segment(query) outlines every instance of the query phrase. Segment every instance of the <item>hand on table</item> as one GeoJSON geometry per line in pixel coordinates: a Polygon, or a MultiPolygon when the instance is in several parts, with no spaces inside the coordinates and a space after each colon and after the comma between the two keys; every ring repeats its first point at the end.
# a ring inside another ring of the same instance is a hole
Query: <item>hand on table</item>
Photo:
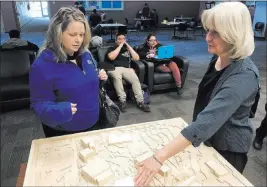
{"type": "Polygon", "coordinates": [[[149,184],[152,180],[155,175],[160,171],[161,165],[158,161],[155,160],[155,158],[151,157],[147,159],[139,164],[138,165],[138,172],[134,179],[135,185],[136,186],[148,186],[149,184]]]}

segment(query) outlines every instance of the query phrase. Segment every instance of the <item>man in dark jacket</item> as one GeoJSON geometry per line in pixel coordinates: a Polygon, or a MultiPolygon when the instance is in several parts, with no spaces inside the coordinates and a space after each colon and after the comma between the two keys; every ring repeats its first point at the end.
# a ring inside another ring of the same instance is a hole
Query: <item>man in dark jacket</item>
{"type": "Polygon", "coordinates": [[[142,12],[143,12],[143,16],[146,18],[148,18],[149,17],[150,9],[147,3],[145,3],[145,5],[142,12]]]}
{"type": "Polygon", "coordinates": [[[21,39],[20,36],[20,31],[16,30],[11,30],[10,29],[9,34],[10,39],[3,43],[0,47],[1,51],[2,50],[23,49],[31,51],[38,52],[39,48],[37,45],[30,42],[26,40],[21,39]]]}
{"type": "Polygon", "coordinates": [[[91,25],[89,26],[94,27],[101,23],[101,16],[98,14],[96,9],[95,8],[92,12],[91,16],[90,14],[90,20],[89,18],[90,24],[91,25]]]}
{"type": "Polygon", "coordinates": [[[76,1],[75,3],[75,7],[79,9],[84,15],[86,15],[86,11],[82,4],[81,3],[76,1]]]}
{"type": "Polygon", "coordinates": [[[37,45],[26,40],[21,39],[20,36],[20,31],[16,30],[11,30],[10,29],[9,34],[10,39],[5,42],[0,46],[0,50],[2,51],[19,50],[25,50],[29,51],[29,57],[31,62],[33,62],[35,59],[37,53],[39,49],[39,48],[37,45]]]}

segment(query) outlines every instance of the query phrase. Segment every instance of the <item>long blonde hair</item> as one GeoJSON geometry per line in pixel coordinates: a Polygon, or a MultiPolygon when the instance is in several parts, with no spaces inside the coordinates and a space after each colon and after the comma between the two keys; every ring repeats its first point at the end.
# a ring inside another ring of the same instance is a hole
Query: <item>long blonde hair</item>
{"type": "Polygon", "coordinates": [[[83,23],[85,28],[85,34],[83,42],[78,52],[80,54],[81,54],[88,50],[91,37],[91,34],[88,23],[84,15],[79,9],[72,7],[63,7],[58,10],[58,11],[52,18],[50,22],[48,30],[46,34],[46,38],[39,52],[38,57],[42,52],[43,50],[48,49],[52,49],[55,54],[56,58],[55,60],[57,61],[64,62],[67,60],[67,55],[64,51],[62,47],[61,37],[63,32],[65,31],[71,21],[77,21],[83,23]]]}

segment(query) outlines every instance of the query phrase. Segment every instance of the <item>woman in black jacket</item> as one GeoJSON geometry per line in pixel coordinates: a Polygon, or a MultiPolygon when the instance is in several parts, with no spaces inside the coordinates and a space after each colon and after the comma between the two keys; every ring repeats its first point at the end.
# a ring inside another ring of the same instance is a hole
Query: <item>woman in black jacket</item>
{"type": "MultiPolygon", "coordinates": [[[[181,131],[175,138],[165,145],[159,150],[155,151],[154,155],[137,165],[138,173],[135,178],[135,186],[148,186],[155,175],[159,172],[162,165],[171,157],[183,151],[190,145],[197,147],[202,143],[208,146],[211,146],[223,157],[238,171],[242,173],[246,165],[248,159],[247,154],[251,145],[253,133],[253,127],[249,118],[251,113],[251,108],[255,102],[255,98],[259,89],[259,70],[250,58],[255,48],[254,35],[252,27],[251,16],[246,6],[240,2],[224,2],[216,5],[212,9],[205,10],[201,16],[203,27],[207,31],[206,38],[208,52],[214,55],[205,74],[198,87],[198,92],[195,104],[194,111],[193,121],[181,131]]],[[[201,180],[200,178],[195,180],[201,180]]]]}
{"type": "Polygon", "coordinates": [[[177,91],[178,95],[182,95],[181,78],[180,71],[177,65],[172,59],[162,60],[158,60],[153,57],[157,56],[157,51],[160,46],[162,46],[157,40],[155,35],[153,34],[149,34],[146,39],[146,41],[138,51],[137,51],[140,57],[140,59],[144,59],[154,63],[155,67],[155,70],[158,72],[164,72],[164,73],[168,72],[172,72],[172,74],[175,80],[177,87],[177,91]]]}

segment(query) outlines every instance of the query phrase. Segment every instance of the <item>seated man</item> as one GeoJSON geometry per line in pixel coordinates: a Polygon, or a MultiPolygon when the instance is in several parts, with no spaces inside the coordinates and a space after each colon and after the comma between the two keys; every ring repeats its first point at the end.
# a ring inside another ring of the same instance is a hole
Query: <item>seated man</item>
{"type": "Polygon", "coordinates": [[[140,83],[138,78],[135,72],[130,66],[131,59],[134,60],[139,60],[139,56],[133,49],[126,41],[125,35],[122,33],[118,33],[116,36],[115,46],[114,47],[110,47],[107,53],[107,57],[108,61],[112,63],[115,67],[115,71],[110,71],[109,74],[112,77],[115,89],[117,94],[119,98],[120,103],[119,106],[122,112],[126,112],[126,94],[124,90],[122,79],[124,79],[129,83],[132,85],[132,89],[137,102],[137,107],[146,112],[150,112],[150,109],[148,105],[144,104],[144,100],[140,83]]]}
{"type": "Polygon", "coordinates": [[[39,49],[39,48],[37,45],[30,42],[26,40],[21,39],[20,36],[20,31],[16,30],[11,30],[10,29],[9,34],[10,39],[5,42],[0,46],[0,50],[2,51],[13,50],[28,50],[29,52],[29,57],[32,64],[35,59],[36,55],[39,49]]]}
{"type": "Polygon", "coordinates": [[[20,31],[16,30],[11,30],[10,29],[9,34],[10,39],[3,43],[0,47],[1,50],[21,49],[23,49],[36,52],[37,53],[39,49],[39,47],[37,45],[30,42],[26,40],[21,39],[20,36],[20,31]]]}

